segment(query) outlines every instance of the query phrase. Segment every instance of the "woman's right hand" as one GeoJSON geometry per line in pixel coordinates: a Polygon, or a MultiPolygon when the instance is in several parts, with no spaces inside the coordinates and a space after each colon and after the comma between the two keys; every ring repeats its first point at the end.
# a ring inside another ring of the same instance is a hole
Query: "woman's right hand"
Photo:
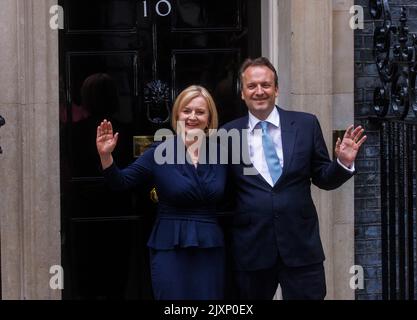
{"type": "Polygon", "coordinates": [[[118,133],[113,134],[113,129],[110,121],[104,120],[97,128],[97,132],[96,143],[97,149],[100,156],[106,158],[110,157],[117,143],[118,137],[118,133]]]}

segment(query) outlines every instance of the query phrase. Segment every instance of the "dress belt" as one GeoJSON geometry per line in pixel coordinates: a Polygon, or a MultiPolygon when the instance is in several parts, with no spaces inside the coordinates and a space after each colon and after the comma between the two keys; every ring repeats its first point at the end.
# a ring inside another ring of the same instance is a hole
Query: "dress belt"
{"type": "Polygon", "coordinates": [[[179,207],[171,206],[159,203],[158,206],[158,216],[162,218],[181,219],[207,219],[211,221],[215,221],[219,215],[216,211],[215,207],[200,207],[196,208],[184,207],[179,207]]]}

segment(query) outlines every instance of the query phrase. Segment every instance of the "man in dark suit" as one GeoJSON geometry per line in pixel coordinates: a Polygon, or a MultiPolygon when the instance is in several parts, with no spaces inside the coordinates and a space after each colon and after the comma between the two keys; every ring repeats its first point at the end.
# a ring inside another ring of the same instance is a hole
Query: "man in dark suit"
{"type": "MultiPolygon", "coordinates": [[[[241,95],[248,108],[249,115],[231,122],[222,127],[227,130],[238,129],[241,133],[241,159],[250,158],[249,168],[243,160],[230,166],[235,192],[236,205],[231,234],[231,246],[235,270],[235,277],[238,299],[272,299],[280,283],[284,299],[325,299],[326,289],[323,262],[325,258],[319,234],[318,216],[311,195],[311,182],[321,189],[330,190],[337,188],[349,179],[354,174],[354,163],[358,150],[366,138],[361,127],[347,129],[342,141],[339,139],[336,145],[337,159],[331,162],[318,120],[314,115],[301,112],[287,111],[275,105],[275,100],[278,95],[278,77],[275,69],[267,58],[258,58],[253,60],[249,59],[244,62],[240,71],[241,95]],[[256,173],[248,174],[251,165],[256,173]]],[[[235,146],[231,145],[231,153],[235,146]]]]}

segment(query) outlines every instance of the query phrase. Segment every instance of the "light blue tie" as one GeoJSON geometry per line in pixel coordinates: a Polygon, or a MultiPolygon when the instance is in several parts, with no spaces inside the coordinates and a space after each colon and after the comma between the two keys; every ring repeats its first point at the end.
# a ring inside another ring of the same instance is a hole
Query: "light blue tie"
{"type": "Polygon", "coordinates": [[[266,161],[273,183],[274,184],[277,182],[282,173],[282,169],[279,158],[276,152],[274,144],[272,139],[268,132],[268,123],[264,121],[261,121],[260,124],[262,128],[262,143],[265,157],[266,161]]]}

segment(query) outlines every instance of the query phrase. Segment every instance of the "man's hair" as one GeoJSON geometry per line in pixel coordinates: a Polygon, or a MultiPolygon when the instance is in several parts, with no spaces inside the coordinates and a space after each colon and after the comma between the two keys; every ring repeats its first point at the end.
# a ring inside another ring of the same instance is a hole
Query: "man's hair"
{"type": "Polygon", "coordinates": [[[240,86],[241,88],[243,84],[243,80],[242,78],[243,74],[247,68],[255,66],[264,66],[270,69],[274,74],[275,86],[278,87],[278,78],[277,71],[267,57],[259,57],[254,59],[248,58],[242,63],[239,73],[240,81],[240,86]]]}

